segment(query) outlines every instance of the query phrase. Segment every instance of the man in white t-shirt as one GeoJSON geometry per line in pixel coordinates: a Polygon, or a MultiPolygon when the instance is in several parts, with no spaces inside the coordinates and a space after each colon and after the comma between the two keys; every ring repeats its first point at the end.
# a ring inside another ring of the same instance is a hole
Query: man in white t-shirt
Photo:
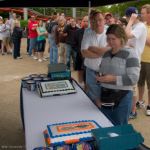
{"type": "MultiPolygon", "coordinates": [[[[126,28],[125,30],[127,34],[129,40],[128,41],[127,45],[131,47],[135,50],[137,55],[140,61],[141,59],[141,55],[143,52],[146,40],[147,35],[147,31],[146,27],[144,23],[140,21],[140,17],[138,13],[138,11],[136,7],[130,7],[128,8],[127,8],[126,12],[125,12],[128,23],[126,28]]],[[[132,89],[134,90],[133,94],[134,92],[133,99],[133,104],[132,111],[130,117],[131,118],[135,118],[137,114],[136,113],[136,105],[137,97],[136,86],[132,89]]]]}
{"type": "Polygon", "coordinates": [[[129,7],[126,11],[126,16],[128,23],[126,28],[126,32],[129,39],[127,45],[129,45],[129,46],[134,48],[139,58],[140,59],[141,59],[141,55],[143,52],[146,40],[147,32],[147,30],[145,24],[142,22],[141,22],[136,8],[134,7],[129,7]]]}
{"type": "Polygon", "coordinates": [[[107,43],[106,40],[106,36],[105,32],[104,25],[105,24],[103,15],[101,12],[94,10],[92,10],[90,14],[90,25],[91,27],[85,30],[82,41],[81,46],[81,52],[84,58],[84,64],[86,67],[86,83],[87,89],[86,91],[87,93],[95,104],[99,105],[100,93],[100,84],[96,82],[96,76],[98,72],[100,63],[101,63],[101,55],[109,48],[106,48],[107,43]]]}

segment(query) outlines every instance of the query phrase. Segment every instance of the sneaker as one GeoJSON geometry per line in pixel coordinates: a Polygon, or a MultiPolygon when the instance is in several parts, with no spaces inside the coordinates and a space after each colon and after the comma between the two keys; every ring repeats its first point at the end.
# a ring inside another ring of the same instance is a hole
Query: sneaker
{"type": "Polygon", "coordinates": [[[13,53],[10,51],[6,53],[9,55],[11,55],[13,53]]]}
{"type": "Polygon", "coordinates": [[[20,57],[17,57],[17,59],[22,59],[22,56],[18,56],[20,57]]]}
{"type": "Polygon", "coordinates": [[[49,56],[46,56],[43,58],[48,59],[49,59],[49,56]]]}
{"type": "Polygon", "coordinates": [[[43,61],[47,61],[47,59],[45,58],[43,58],[43,61]]]}
{"type": "Polygon", "coordinates": [[[33,56],[33,59],[35,60],[39,59],[35,56],[33,56]]]}
{"type": "Polygon", "coordinates": [[[42,62],[42,59],[38,59],[38,62],[42,62]]]}
{"type": "Polygon", "coordinates": [[[139,108],[144,108],[145,107],[143,99],[142,101],[137,101],[136,103],[136,107],[139,108]]]}
{"type": "Polygon", "coordinates": [[[149,116],[150,116],[150,106],[147,106],[146,109],[146,115],[149,116]]]}
{"type": "Polygon", "coordinates": [[[132,111],[129,116],[129,119],[136,119],[137,115],[137,112],[133,113],[132,111]]]}

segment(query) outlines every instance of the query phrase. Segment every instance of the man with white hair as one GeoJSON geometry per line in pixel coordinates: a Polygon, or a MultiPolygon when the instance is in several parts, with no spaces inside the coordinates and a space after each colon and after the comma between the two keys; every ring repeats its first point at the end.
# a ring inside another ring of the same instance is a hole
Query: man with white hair
{"type": "Polygon", "coordinates": [[[56,37],[58,41],[58,55],[59,59],[58,57],[59,61],[57,62],[62,63],[64,63],[65,65],[66,61],[66,53],[65,42],[65,38],[63,34],[64,29],[66,24],[66,18],[65,20],[64,16],[60,16],[58,19],[58,25],[56,31],[56,37]]]}

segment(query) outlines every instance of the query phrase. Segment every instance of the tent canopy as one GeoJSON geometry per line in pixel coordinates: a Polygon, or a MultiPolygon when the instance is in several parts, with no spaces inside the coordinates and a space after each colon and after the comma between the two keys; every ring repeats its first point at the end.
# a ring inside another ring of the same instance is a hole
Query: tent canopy
{"type": "Polygon", "coordinates": [[[18,0],[0,0],[0,4],[2,8],[3,6],[8,7],[88,7],[89,5],[93,7],[94,6],[100,6],[119,3],[125,2],[132,1],[134,0],[20,0],[22,1],[18,0]]]}

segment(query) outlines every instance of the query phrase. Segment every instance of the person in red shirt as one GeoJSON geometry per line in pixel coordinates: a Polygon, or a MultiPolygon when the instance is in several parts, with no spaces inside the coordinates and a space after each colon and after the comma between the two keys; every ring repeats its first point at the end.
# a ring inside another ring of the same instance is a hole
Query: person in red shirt
{"type": "Polygon", "coordinates": [[[33,15],[32,15],[29,24],[28,22],[29,36],[30,40],[29,53],[30,56],[33,55],[33,59],[37,59],[36,55],[36,51],[37,37],[38,36],[36,28],[37,28],[38,24],[39,23],[35,20],[35,16],[33,15]]]}

